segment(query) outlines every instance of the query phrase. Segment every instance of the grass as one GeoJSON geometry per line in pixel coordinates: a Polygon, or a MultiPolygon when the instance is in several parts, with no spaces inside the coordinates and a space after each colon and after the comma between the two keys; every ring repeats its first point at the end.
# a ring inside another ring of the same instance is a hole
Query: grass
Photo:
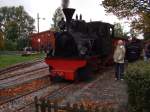
{"type": "Polygon", "coordinates": [[[3,68],[8,67],[12,65],[24,62],[27,62],[32,61],[37,59],[41,59],[45,57],[45,54],[37,54],[35,55],[26,56],[16,55],[0,55],[0,69],[3,68]]]}

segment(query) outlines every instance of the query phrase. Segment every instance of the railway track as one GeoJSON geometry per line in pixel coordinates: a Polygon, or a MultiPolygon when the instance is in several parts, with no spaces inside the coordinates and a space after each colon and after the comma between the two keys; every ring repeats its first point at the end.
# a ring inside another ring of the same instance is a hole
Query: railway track
{"type": "Polygon", "coordinates": [[[3,100],[11,99],[12,97],[17,96],[21,94],[27,93],[29,91],[31,92],[33,88],[34,91],[36,87],[36,89],[43,87],[42,85],[45,85],[45,83],[49,83],[51,81],[46,79],[49,79],[49,75],[48,68],[46,67],[40,67],[42,68],[37,68],[33,70],[29,71],[26,71],[26,72],[22,74],[18,74],[12,77],[6,78],[3,79],[5,80],[1,80],[0,83],[0,94],[2,101],[1,99],[0,102],[1,105],[1,101],[4,102],[3,100]],[[31,91],[30,89],[31,87],[31,91]],[[44,78],[45,77],[47,78],[44,78]]]}
{"type": "Polygon", "coordinates": [[[44,60],[35,60],[37,61],[28,62],[17,64],[3,69],[0,69],[0,76],[7,73],[18,70],[19,69],[23,69],[23,68],[31,66],[38,63],[42,62],[44,60]]]}
{"type": "Polygon", "coordinates": [[[17,70],[5,73],[0,75],[0,81],[9,79],[15,77],[22,75],[27,74],[31,72],[37,71],[39,68],[39,70],[45,68],[47,68],[47,65],[46,64],[42,62],[40,62],[32,64],[32,67],[31,65],[27,67],[22,68],[18,68],[17,70]]]}
{"type": "MultiPolygon", "coordinates": [[[[59,103],[63,103],[66,97],[70,97],[67,95],[70,95],[78,91],[79,90],[83,89],[83,90],[90,86],[91,86],[99,81],[101,78],[99,78],[93,81],[87,82],[73,83],[65,86],[54,91],[49,93],[46,95],[41,97],[39,96],[37,97],[42,98],[49,99],[51,101],[55,101],[59,103]]],[[[34,102],[31,102],[21,107],[16,110],[12,111],[13,112],[31,112],[35,111],[34,108],[35,110],[34,105],[35,107],[34,102]]]]}
{"type": "Polygon", "coordinates": [[[42,73],[45,72],[47,70],[48,72],[48,67],[40,67],[42,68],[37,68],[30,71],[27,71],[23,73],[18,73],[8,77],[2,78],[0,80],[0,88],[3,87],[9,86],[14,84],[12,83],[15,83],[16,85],[17,81],[22,81],[22,82],[26,80],[26,82],[28,78],[30,78],[34,77],[34,79],[37,75],[37,78],[40,73],[41,76],[45,74],[42,73]]]}
{"type": "MultiPolygon", "coordinates": [[[[8,99],[4,100],[0,102],[0,105],[2,105],[6,103],[10,102],[16,99],[20,98],[24,96],[32,93],[44,88],[50,85],[45,85],[47,86],[34,90],[30,91],[20,95],[18,95],[14,97],[12,97],[8,99]]],[[[48,74],[45,76],[40,77],[41,79],[44,78],[49,78],[48,74]]],[[[36,79],[35,78],[35,80],[36,80],[36,79]]]]}
{"type": "Polygon", "coordinates": [[[26,71],[22,72],[18,72],[14,73],[11,74],[11,73],[0,75],[0,81],[8,79],[19,76],[30,73],[31,72],[35,72],[35,71],[47,68],[47,66],[43,66],[45,67],[40,67],[26,71]]]}
{"type": "MultiPolygon", "coordinates": [[[[49,77],[48,67],[41,61],[43,60],[37,60],[39,61],[28,63],[27,63],[19,65],[3,70],[1,70],[0,77],[0,112],[5,112],[7,111],[7,106],[11,106],[11,103],[16,101],[18,99],[24,98],[24,97],[41,90],[49,86],[50,82],[49,77]],[[30,86],[29,87],[29,89],[23,88],[26,86],[30,86]],[[3,111],[3,108],[5,108],[6,110],[3,111]],[[32,86],[33,84],[33,88],[31,86],[32,86]],[[31,91],[30,89],[31,88],[31,91]]],[[[12,112],[11,110],[10,112],[12,112]]]]}
{"type": "Polygon", "coordinates": [[[68,86],[70,86],[70,82],[69,84],[67,83],[61,83],[61,85],[57,84],[55,84],[51,85],[51,84],[37,90],[27,93],[23,95],[21,95],[17,97],[15,97],[4,102],[0,104],[0,112],[19,112],[17,111],[21,110],[27,106],[28,106],[34,103],[34,97],[37,96],[41,97],[43,96],[45,97],[50,95],[51,94],[58,92],[60,90],[64,89],[68,86]]]}

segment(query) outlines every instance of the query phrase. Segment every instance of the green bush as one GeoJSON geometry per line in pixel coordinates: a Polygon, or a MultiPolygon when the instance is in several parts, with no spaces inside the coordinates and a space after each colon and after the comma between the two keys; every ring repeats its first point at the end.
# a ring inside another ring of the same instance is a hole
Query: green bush
{"type": "Polygon", "coordinates": [[[29,42],[28,38],[21,38],[17,40],[17,50],[23,50],[23,48],[27,47],[29,42]]]}
{"type": "Polygon", "coordinates": [[[17,43],[10,40],[5,40],[5,45],[4,49],[6,50],[13,51],[17,50],[17,43]]]}
{"type": "Polygon", "coordinates": [[[129,112],[150,112],[150,62],[147,62],[139,61],[135,63],[133,63],[128,65],[125,77],[128,87],[128,96],[129,94],[128,99],[129,97],[128,102],[129,112]]]}

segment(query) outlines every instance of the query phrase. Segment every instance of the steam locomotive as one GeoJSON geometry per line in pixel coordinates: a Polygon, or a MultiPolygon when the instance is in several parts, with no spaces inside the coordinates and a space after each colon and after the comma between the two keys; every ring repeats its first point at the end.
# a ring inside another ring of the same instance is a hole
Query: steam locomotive
{"type": "Polygon", "coordinates": [[[126,58],[128,61],[129,62],[133,62],[139,60],[141,57],[143,46],[143,44],[141,40],[134,38],[132,40],[128,41],[128,43],[126,45],[126,58]]]}
{"type": "Polygon", "coordinates": [[[75,11],[75,9],[70,8],[66,8],[62,10],[66,18],[66,21],[61,23],[60,27],[62,30],[61,32],[57,32],[55,35],[55,47],[51,49],[46,58],[45,57],[45,61],[49,66],[51,80],[53,80],[58,77],[63,79],[72,81],[77,80],[81,80],[91,75],[93,71],[99,70],[99,65],[104,65],[111,61],[112,59],[112,40],[114,36],[114,26],[108,23],[105,23],[100,21],[86,22],[80,18],[80,20],[79,21],[77,17],[76,20],[73,20],[72,17],[75,11]]]}

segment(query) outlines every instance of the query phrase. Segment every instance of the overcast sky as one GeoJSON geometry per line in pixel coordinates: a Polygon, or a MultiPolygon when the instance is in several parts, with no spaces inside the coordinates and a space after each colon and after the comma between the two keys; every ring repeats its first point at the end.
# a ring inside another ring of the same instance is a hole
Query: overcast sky
{"type": "MultiPolygon", "coordinates": [[[[52,18],[55,11],[60,5],[61,4],[61,0],[0,0],[0,7],[5,6],[17,6],[22,5],[24,6],[26,11],[35,19],[37,18],[37,14],[38,12],[41,18],[47,18],[44,20],[40,19],[40,31],[48,30],[50,27],[52,23],[52,18]]],[[[100,5],[102,0],[70,0],[70,4],[69,7],[77,9],[74,15],[74,18],[76,14],[80,14],[80,12],[83,16],[83,19],[87,21],[90,21],[90,18],[93,21],[101,21],[108,22],[113,24],[115,22],[119,22],[119,20],[114,16],[109,14],[109,15],[105,13],[104,8],[101,6],[100,5]]],[[[37,28],[37,19],[35,25],[37,28]]],[[[127,27],[126,25],[126,29],[128,29],[127,27]]]]}

